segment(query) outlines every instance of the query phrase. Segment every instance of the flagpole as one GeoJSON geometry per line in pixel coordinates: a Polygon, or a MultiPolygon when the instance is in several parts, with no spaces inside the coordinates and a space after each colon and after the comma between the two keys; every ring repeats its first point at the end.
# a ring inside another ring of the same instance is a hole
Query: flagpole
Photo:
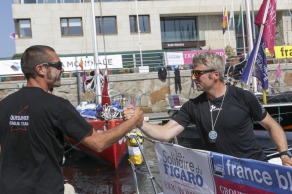
{"type": "MultiPolygon", "coordinates": [[[[243,15],[243,6],[242,9],[242,10],[240,14],[241,14],[241,18],[242,28],[243,44],[244,48],[243,54],[244,52],[244,56],[246,56],[246,51],[245,36],[244,22],[243,15]]],[[[242,5],[243,5],[243,0],[242,1],[242,5]]]]}
{"type": "MultiPolygon", "coordinates": [[[[233,0],[232,1],[232,6],[233,16],[232,20],[233,24],[233,29],[235,34],[236,32],[235,29],[235,23],[234,18],[235,20],[234,11],[233,0]]],[[[236,34],[235,35],[235,48],[237,48],[236,38],[236,34]]]]}
{"type": "Polygon", "coordinates": [[[137,27],[138,33],[139,46],[140,58],[141,66],[143,66],[143,61],[142,50],[142,46],[140,34],[140,29],[139,18],[138,7],[137,0],[135,0],[136,16],[137,27]]]}
{"type": "MultiPolygon", "coordinates": [[[[224,39],[224,49],[226,46],[226,35],[227,34],[223,33],[224,39]]],[[[224,21],[225,14],[225,10],[223,6],[223,12],[222,10],[223,16],[224,17],[222,17],[224,21]]],[[[222,22],[223,24],[223,21],[222,22]]]]}
{"type": "MultiPolygon", "coordinates": [[[[231,43],[230,32],[229,23],[228,14],[227,15],[227,27],[229,40],[229,44],[231,47],[231,43]]],[[[227,5],[224,6],[227,7],[227,5]]],[[[232,12],[228,13],[231,14],[231,13],[232,12]]]]}
{"type": "MultiPolygon", "coordinates": [[[[252,21],[256,20],[255,19],[254,14],[254,2],[255,1],[251,0],[252,12],[252,21]]],[[[256,40],[255,29],[255,23],[253,22],[252,26],[253,40],[256,40]]]]}
{"type": "Polygon", "coordinates": [[[91,0],[92,16],[92,31],[94,47],[94,56],[95,74],[95,86],[96,98],[96,102],[97,104],[101,103],[101,89],[100,76],[100,72],[98,62],[97,42],[96,33],[95,13],[94,6],[94,0],[91,0]]]}
{"type": "MultiPolygon", "coordinates": [[[[254,53],[252,61],[252,67],[250,73],[251,74],[255,61],[256,57],[258,53],[259,47],[261,42],[262,34],[263,36],[264,24],[265,22],[267,17],[269,5],[270,5],[270,0],[267,0],[267,2],[265,10],[263,17],[263,20],[262,20],[260,29],[257,42],[255,53],[254,53]]],[[[256,79],[254,76],[253,81],[253,86],[256,86],[257,87],[256,83],[256,79]]],[[[257,88],[254,88],[254,92],[257,92],[257,88]]],[[[263,94],[265,95],[265,91],[263,94]]],[[[263,99],[264,101],[264,98],[263,99]]]]}
{"type": "MultiPolygon", "coordinates": [[[[245,0],[246,10],[246,14],[247,28],[248,44],[249,54],[250,54],[253,48],[253,41],[252,36],[251,23],[250,16],[249,1],[247,0],[245,0]]],[[[249,73],[249,79],[250,77],[254,66],[254,62],[258,52],[258,50],[260,43],[261,37],[263,32],[261,32],[261,33],[258,40],[256,50],[253,57],[251,71],[249,73]]],[[[256,77],[252,77],[253,92],[256,93],[257,91],[257,79],[256,77]]],[[[262,29],[261,29],[262,31],[264,30],[262,29]]]]}
{"type": "Polygon", "coordinates": [[[228,30],[229,42],[230,47],[231,46],[231,42],[230,31],[229,24],[228,26],[228,30]]]}

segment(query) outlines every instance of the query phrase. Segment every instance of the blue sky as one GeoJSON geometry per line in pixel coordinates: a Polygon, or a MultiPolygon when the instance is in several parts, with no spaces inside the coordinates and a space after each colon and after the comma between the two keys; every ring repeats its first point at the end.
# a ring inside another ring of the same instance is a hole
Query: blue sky
{"type": "Polygon", "coordinates": [[[15,53],[15,47],[14,40],[10,38],[9,37],[10,34],[14,32],[15,32],[14,27],[14,23],[12,17],[12,4],[13,0],[0,0],[0,24],[1,28],[0,33],[0,58],[12,57],[15,53]]]}

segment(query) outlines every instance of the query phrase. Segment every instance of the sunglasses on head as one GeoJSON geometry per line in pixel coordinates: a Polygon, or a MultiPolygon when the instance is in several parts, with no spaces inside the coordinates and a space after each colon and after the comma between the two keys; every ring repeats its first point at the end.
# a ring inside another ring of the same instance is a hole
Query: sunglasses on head
{"type": "Polygon", "coordinates": [[[214,72],[216,70],[212,69],[207,69],[209,70],[192,70],[192,74],[193,74],[195,78],[199,78],[200,76],[206,73],[214,72]]]}
{"type": "Polygon", "coordinates": [[[56,62],[54,62],[42,63],[41,65],[54,67],[59,70],[62,70],[63,67],[63,63],[60,61],[56,62]]]}

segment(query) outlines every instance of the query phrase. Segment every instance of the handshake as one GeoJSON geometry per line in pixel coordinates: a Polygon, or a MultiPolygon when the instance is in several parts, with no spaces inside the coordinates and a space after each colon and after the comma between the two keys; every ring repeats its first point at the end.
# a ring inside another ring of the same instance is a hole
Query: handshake
{"type": "Polygon", "coordinates": [[[146,118],[144,118],[144,116],[143,111],[139,108],[141,107],[138,107],[130,105],[131,106],[125,107],[123,109],[123,118],[125,121],[128,120],[134,119],[136,122],[136,127],[140,128],[143,124],[144,119],[145,120],[149,120],[146,118]]]}

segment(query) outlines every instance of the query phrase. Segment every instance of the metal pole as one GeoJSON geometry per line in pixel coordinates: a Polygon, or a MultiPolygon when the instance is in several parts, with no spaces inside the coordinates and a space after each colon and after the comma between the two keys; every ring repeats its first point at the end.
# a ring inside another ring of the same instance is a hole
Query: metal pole
{"type": "MultiPolygon", "coordinates": [[[[77,99],[78,97],[77,101],[78,99],[78,104],[80,104],[80,72],[78,72],[78,66],[76,65],[75,64],[76,68],[76,72],[77,76],[76,74],[77,84],[77,99]]],[[[76,56],[75,58],[75,62],[78,63],[77,58],[76,56]]]]}
{"type": "Polygon", "coordinates": [[[243,0],[242,1],[242,10],[240,14],[241,14],[241,18],[242,28],[243,44],[244,49],[243,54],[244,52],[244,56],[246,56],[246,51],[245,36],[245,30],[244,25],[243,12],[243,8],[244,10],[243,5],[243,0]]]}
{"type": "MultiPolygon", "coordinates": [[[[254,12],[254,2],[255,1],[251,0],[252,12],[252,21],[256,20],[255,19],[254,12]]],[[[253,40],[254,42],[256,38],[255,31],[255,24],[256,23],[252,22],[252,28],[253,36],[253,40]]]]}
{"type": "MultiPolygon", "coordinates": [[[[246,10],[246,15],[247,27],[247,31],[248,41],[249,55],[252,52],[253,46],[252,33],[251,26],[250,13],[249,4],[248,0],[245,0],[246,10]]],[[[252,77],[253,91],[256,92],[257,92],[257,79],[256,77],[252,77]]],[[[256,53],[257,53],[256,51],[255,55],[256,57],[256,53]]],[[[257,42],[260,43],[260,41],[257,42]]],[[[251,69],[253,69],[252,67],[251,69]]]]}
{"type": "Polygon", "coordinates": [[[144,157],[146,167],[148,171],[150,177],[149,177],[153,187],[154,191],[155,194],[158,194],[157,187],[156,189],[155,182],[154,183],[155,176],[154,178],[151,172],[151,170],[149,166],[145,155],[143,151],[141,143],[139,141],[138,137],[135,135],[130,135],[127,137],[132,138],[134,138],[141,152],[143,159],[144,157]]]}
{"type": "MultiPolygon", "coordinates": [[[[233,0],[232,1],[232,8],[233,16],[232,21],[233,19],[232,23],[233,21],[233,28],[235,35],[235,47],[233,48],[237,48],[236,37],[235,23],[234,19],[235,20],[234,10],[233,1],[233,0]]],[[[237,50],[235,49],[236,50],[236,54],[237,54],[237,50]]]]}
{"type": "Polygon", "coordinates": [[[141,193],[139,191],[137,176],[137,171],[134,164],[130,162],[134,177],[134,181],[136,189],[137,194],[141,193]]]}
{"type": "Polygon", "coordinates": [[[289,45],[289,39],[288,32],[288,28],[289,24],[288,26],[289,22],[290,21],[286,21],[287,25],[287,32],[286,30],[287,36],[287,44],[285,45],[289,45]]]}
{"type": "Polygon", "coordinates": [[[142,51],[141,41],[140,34],[140,29],[139,20],[138,7],[137,0],[135,0],[136,12],[136,17],[138,32],[139,46],[140,56],[141,66],[143,66],[142,51]]]}
{"type": "MultiPolygon", "coordinates": [[[[263,33],[264,27],[264,22],[266,21],[268,10],[270,4],[270,0],[268,0],[266,6],[263,18],[263,22],[262,20],[260,30],[258,37],[258,39],[255,52],[254,51],[254,55],[252,61],[252,66],[251,71],[252,71],[257,55],[263,33]]],[[[256,92],[257,92],[257,86],[256,79],[257,78],[253,77],[253,89],[254,87],[253,91],[256,92]]],[[[251,75],[251,72],[250,73],[251,75]]]]}
{"type": "Polygon", "coordinates": [[[105,67],[105,72],[104,74],[106,79],[107,79],[108,71],[108,62],[106,48],[105,36],[104,29],[104,23],[102,11],[102,0],[100,0],[99,3],[100,7],[99,5],[100,11],[100,15],[102,19],[102,24],[103,28],[102,32],[103,38],[104,54],[105,60],[105,65],[106,69],[105,67]]]}
{"type": "Polygon", "coordinates": [[[100,71],[98,63],[98,56],[97,45],[96,30],[95,15],[94,4],[94,0],[91,0],[92,16],[92,32],[94,47],[94,55],[95,73],[95,84],[96,100],[96,104],[100,104],[101,102],[101,90],[100,75],[100,71]]]}

